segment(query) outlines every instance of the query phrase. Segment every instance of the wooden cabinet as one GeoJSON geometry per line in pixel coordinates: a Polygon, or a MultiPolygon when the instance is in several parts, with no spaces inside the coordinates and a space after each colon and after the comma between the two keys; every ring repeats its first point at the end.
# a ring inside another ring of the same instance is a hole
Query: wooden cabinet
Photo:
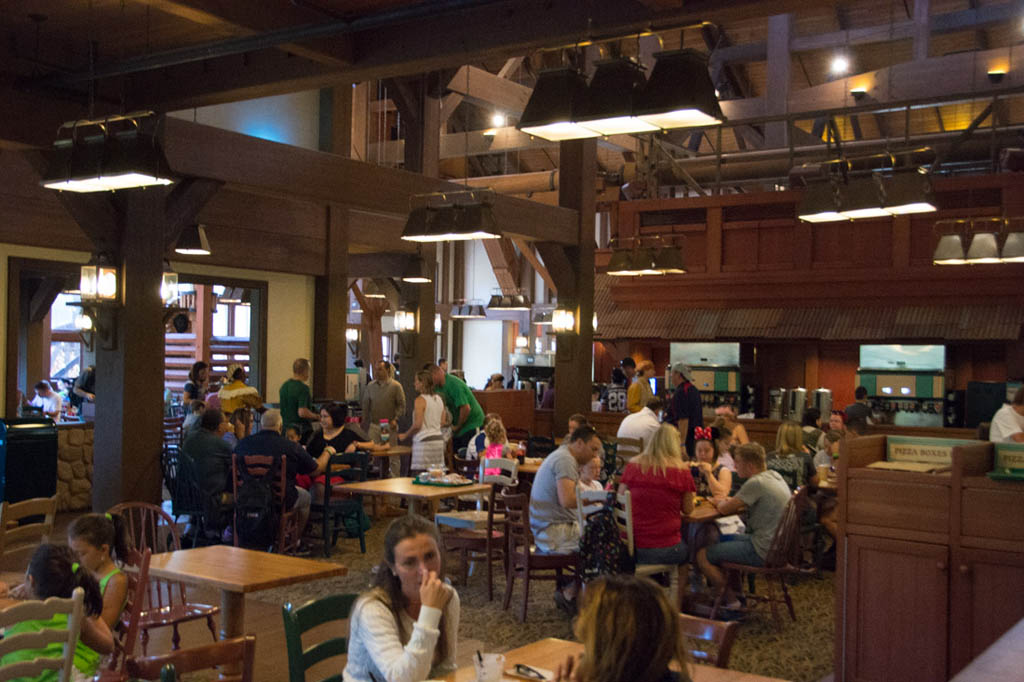
{"type": "Polygon", "coordinates": [[[945,682],[948,623],[948,548],[940,545],[852,535],[847,537],[847,622],[850,626],[846,629],[847,681],[880,682],[911,680],[918,682],[945,682]]]}
{"type": "Polygon", "coordinates": [[[954,675],[1024,617],[1024,552],[1015,553],[978,549],[964,548],[954,551],[951,566],[951,610],[950,675],[954,675]]]}
{"type": "Polygon", "coordinates": [[[838,499],[840,537],[838,542],[836,612],[836,682],[885,682],[889,680],[943,681],[954,675],[1024,616],[1024,483],[991,481],[983,474],[993,467],[993,451],[990,442],[954,448],[952,472],[932,475],[866,468],[870,462],[885,459],[886,437],[865,436],[843,444],[839,470],[838,499]]]}

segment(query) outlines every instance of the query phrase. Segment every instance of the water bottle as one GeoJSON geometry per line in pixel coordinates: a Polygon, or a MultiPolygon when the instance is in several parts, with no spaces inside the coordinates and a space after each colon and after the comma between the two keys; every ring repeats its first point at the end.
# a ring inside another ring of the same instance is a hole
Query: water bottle
{"type": "Polygon", "coordinates": [[[386,419],[380,419],[380,441],[382,445],[386,445],[389,440],[389,421],[386,419]]]}

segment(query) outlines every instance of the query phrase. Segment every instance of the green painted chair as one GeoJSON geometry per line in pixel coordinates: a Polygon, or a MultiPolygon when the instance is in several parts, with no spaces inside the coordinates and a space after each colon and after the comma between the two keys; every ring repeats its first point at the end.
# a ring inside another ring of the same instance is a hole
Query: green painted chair
{"type": "MultiPolygon", "coordinates": [[[[323,503],[311,503],[311,512],[321,514],[324,558],[329,557],[341,532],[346,530],[345,521],[349,520],[359,540],[361,553],[366,554],[365,529],[370,525],[364,510],[362,495],[348,495],[330,485],[325,485],[323,503]]],[[[365,481],[369,465],[370,454],[361,450],[353,453],[336,454],[329,457],[325,475],[325,481],[336,481],[340,479],[343,483],[365,481]],[[351,468],[341,468],[343,465],[351,468]]]]}
{"type": "MultiPolygon", "coordinates": [[[[318,642],[303,650],[302,635],[313,628],[329,622],[346,621],[359,594],[339,594],[311,600],[296,608],[289,602],[282,607],[286,645],[288,654],[289,682],[305,682],[306,670],[327,659],[347,654],[348,637],[335,637],[318,642]]],[[[323,679],[319,682],[341,682],[342,676],[340,669],[338,673],[323,679]]]]}

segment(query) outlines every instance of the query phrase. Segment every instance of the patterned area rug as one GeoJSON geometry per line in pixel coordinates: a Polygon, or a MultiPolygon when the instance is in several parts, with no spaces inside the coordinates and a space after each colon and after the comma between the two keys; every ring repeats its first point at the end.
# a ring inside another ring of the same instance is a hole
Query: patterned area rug
{"type": "MultiPolygon", "coordinates": [[[[766,606],[746,616],[735,643],[729,668],[799,682],[817,682],[832,670],[833,632],[833,573],[825,573],[822,578],[801,578],[790,587],[798,620],[792,622],[786,613],[782,630],[777,629],[766,606]]],[[[459,642],[493,652],[503,652],[546,637],[574,639],[571,622],[554,604],[552,582],[532,581],[526,623],[521,624],[515,619],[522,597],[522,585],[517,581],[509,610],[501,609],[506,581],[496,562],[494,581],[495,600],[488,602],[486,572],[481,569],[469,577],[468,586],[457,586],[462,604],[459,642]]],[[[367,554],[359,554],[357,540],[340,539],[330,560],[345,564],[349,570],[347,576],[255,593],[252,598],[276,604],[291,602],[297,603],[335,592],[360,592],[368,586],[373,566],[381,559],[384,532],[388,519],[374,522],[367,534],[367,554]]],[[[471,652],[460,651],[460,659],[471,652]]]]}

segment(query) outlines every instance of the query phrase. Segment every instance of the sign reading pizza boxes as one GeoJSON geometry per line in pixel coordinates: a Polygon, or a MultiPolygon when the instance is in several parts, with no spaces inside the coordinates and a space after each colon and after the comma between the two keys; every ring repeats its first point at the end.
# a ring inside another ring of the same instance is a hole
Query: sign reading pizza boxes
{"type": "Polygon", "coordinates": [[[1016,443],[997,443],[995,447],[995,469],[987,475],[994,480],[1024,481],[1024,444],[1016,443]]]}
{"type": "Polygon", "coordinates": [[[922,472],[938,472],[948,470],[952,464],[952,451],[954,447],[977,444],[978,441],[961,439],[928,438],[888,435],[886,439],[886,462],[875,462],[869,467],[922,472]]]}

